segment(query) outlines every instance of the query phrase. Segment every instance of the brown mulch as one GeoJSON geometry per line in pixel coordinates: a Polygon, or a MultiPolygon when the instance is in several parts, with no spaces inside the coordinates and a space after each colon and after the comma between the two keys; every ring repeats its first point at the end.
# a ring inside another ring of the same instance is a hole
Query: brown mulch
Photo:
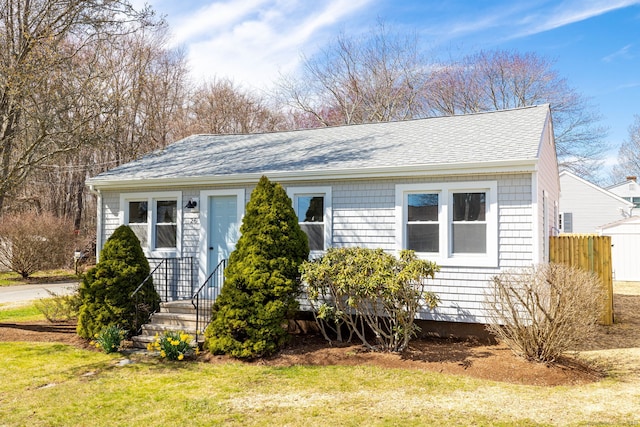
{"type": "MultiPolygon", "coordinates": [[[[361,345],[329,345],[322,337],[312,334],[294,335],[291,342],[276,356],[251,362],[271,366],[318,365],[369,365],[387,368],[413,369],[469,376],[483,379],[520,384],[547,386],[582,384],[597,381],[603,377],[603,371],[595,366],[569,357],[549,365],[530,362],[516,356],[505,346],[500,344],[493,345],[469,340],[462,340],[429,338],[412,340],[409,349],[401,354],[377,353],[366,351],[361,345]]],[[[640,306],[640,284],[628,286],[614,296],[615,323],[611,326],[601,327],[588,345],[575,350],[586,351],[604,351],[608,354],[620,349],[640,348],[640,316],[637,311],[640,306]]],[[[31,323],[0,323],[0,341],[57,342],[98,351],[76,335],[74,323],[35,322],[31,323]]],[[[225,363],[231,359],[223,356],[214,356],[205,352],[200,357],[201,361],[211,363],[225,363]]]]}
{"type": "MultiPolygon", "coordinates": [[[[251,362],[271,366],[318,365],[322,366],[331,365],[366,365],[390,368],[413,369],[468,376],[497,381],[521,384],[547,386],[582,384],[599,380],[602,376],[601,372],[573,359],[566,359],[554,364],[546,365],[527,361],[514,355],[509,349],[502,345],[492,345],[466,340],[429,338],[413,340],[409,349],[401,354],[376,353],[365,350],[361,345],[330,345],[320,336],[311,334],[305,335],[295,335],[291,342],[276,356],[251,362]]],[[[0,341],[51,342],[63,343],[82,348],[91,349],[87,342],[76,335],[74,323],[60,323],[36,322],[34,323],[0,323],[0,341]]],[[[210,363],[226,363],[230,358],[203,353],[199,360],[210,363]]]]}

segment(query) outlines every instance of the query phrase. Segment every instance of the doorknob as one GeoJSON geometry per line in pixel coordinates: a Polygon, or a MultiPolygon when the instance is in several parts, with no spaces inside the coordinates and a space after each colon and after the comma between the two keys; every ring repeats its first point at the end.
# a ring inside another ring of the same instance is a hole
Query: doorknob
{"type": "Polygon", "coordinates": [[[212,247],[209,247],[209,250],[214,250],[214,247],[210,246],[212,247]]]}

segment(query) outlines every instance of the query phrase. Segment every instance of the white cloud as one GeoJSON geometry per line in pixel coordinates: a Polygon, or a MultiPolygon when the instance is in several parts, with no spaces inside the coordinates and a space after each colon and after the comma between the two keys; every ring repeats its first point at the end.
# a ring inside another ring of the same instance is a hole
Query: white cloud
{"type": "MultiPolygon", "coordinates": [[[[239,84],[264,88],[270,85],[277,77],[279,72],[288,72],[296,67],[303,49],[307,53],[321,45],[328,29],[345,22],[347,17],[362,9],[374,0],[333,0],[310,3],[304,0],[229,0],[225,1],[207,1],[203,4],[179,15],[166,11],[168,20],[173,34],[172,44],[186,46],[193,76],[198,79],[210,79],[214,77],[227,77],[239,84]]],[[[160,9],[162,2],[158,1],[155,7],[160,9]]]]}
{"type": "Polygon", "coordinates": [[[633,44],[628,44],[622,48],[602,58],[603,62],[611,62],[619,58],[632,58],[633,56],[631,52],[630,52],[633,46],[633,44]]]}
{"type": "Polygon", "coordinates": [[[488,31],[494,32],[497,37],[511,39],[537,34],[582,21],[616,10],[640,4],[640,0],[530,0],[519,2],[501,2],[493,7],[487,8],[480,14],[475,11],[456,20],[439,23],[437,32],[444,34],[448,37],[462,37],[488,31]]]}
{"type": "Polygon", "coordinates": [[[640,4],[640,0],[571,0],[559,2],[553,7],[540,9],[533,12],[527,21],[531,23],[516,35],[521,36],[531,35],[551,30],[585,20],[619,9],[634,5],[640,4]]]}

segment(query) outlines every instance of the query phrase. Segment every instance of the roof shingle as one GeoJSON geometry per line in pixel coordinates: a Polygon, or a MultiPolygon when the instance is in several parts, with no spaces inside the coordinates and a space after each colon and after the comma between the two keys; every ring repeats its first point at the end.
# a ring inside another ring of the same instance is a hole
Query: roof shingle
{"type": "Polygon", "coordinates": [[[466,115],[429,118],[404,121],[343,126],[270,133],[235,135],[194,135],[174,143],[161,150],[103,173],[89,180],[89,183],[118,180],[168,179],[231,176],[235,175],[317,171],[335,171],[368,168],[389,168],[536,159],[549,109],[546,105],[466,115]]]}

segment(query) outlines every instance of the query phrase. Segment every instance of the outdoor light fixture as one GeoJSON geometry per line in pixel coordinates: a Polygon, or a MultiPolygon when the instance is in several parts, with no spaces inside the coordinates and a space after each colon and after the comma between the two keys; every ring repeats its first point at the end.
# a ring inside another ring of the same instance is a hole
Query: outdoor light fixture
{"type": "Polygon", "coordinates": [[[185,208],[189,209],[193,209],[197,207],[198,206],[198,202],[197,199],[191,198],[190,198],[185,208]]]}

